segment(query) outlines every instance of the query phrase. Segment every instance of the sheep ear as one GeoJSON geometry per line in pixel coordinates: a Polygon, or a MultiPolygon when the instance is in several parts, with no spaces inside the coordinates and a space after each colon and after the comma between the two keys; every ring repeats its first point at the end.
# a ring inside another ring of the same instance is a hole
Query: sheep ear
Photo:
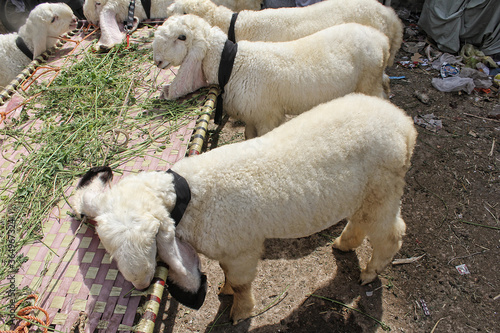
{"type": "Polygon", "coordinates": [[[96,218],[97,222],[96,230],[103,245],[116,262],[119,270],[126,280],[130,281],[137,289],[144,289],[149,286],[154,275],[156,264],[156,256],[157,252],[156,241],[156,236],[160,223],[156,217],[150,214],[143,215],[141,219],[133,222],[132,226],[122,223],[115,214],[108,212],[96,218]]]}
{"type": "Polygon", "coordinates": [[[81,217],[86,216],[90,218],[95,218],[99,213],[100,207],[99,203],[102,195],[109,187],[108,184],[112,181],[113,176],[111,168],[105,166],[101,167],[96,167],[92,168],[80,179],[73,197],[73,207],[77,216],[81,217]]]}
{"type": "MultiPolygon", "coordinates": [[[[187,55],[180,67],[176,76],[170,86],[168,94],[168,99],[176,99],[201,88],[207,86],[207,84],[202,67],[202,61],[204,56],[197,47],[193,47],[187,55]]],[[[180,35],[178,39],[179,42],[184,42],[180,37],[186,35],[180,35]]]]}
{"type": "Polygon", "coordinates": [[[194,309],[199,309],[204,301],[207,289],[206,276],[200,272],[200,263],[198,255],[191,245],[177,238],[174,231],[167,232],[164,228],[160,227],[160,230],[157,236],[157,241],[158,255],[169,267],[168,279],[167,283],[170,294],[179,302],[184,305],[194,309]]]}
{"type": "Polygon", "coordinates": [[[47,49],[47,33],[48,35],[47,27],[44,26],[44,27],[39,28],[41,29],[37,31],[37,38],[34,38],[33,41],[34,48],[33,55],[33,60],[39,56],[41,54],[47,49]]]}
{"type": "Polygon", "coordinates": [[[101,32],[101,37],[98,43],[104,46],[110,48],[116,44],[120,44],[124,36],[120,30],[120,28],[116,20],[116,13],[112,10],[106,8],[101,11],[99,18],[99,24],[101,32]]]}

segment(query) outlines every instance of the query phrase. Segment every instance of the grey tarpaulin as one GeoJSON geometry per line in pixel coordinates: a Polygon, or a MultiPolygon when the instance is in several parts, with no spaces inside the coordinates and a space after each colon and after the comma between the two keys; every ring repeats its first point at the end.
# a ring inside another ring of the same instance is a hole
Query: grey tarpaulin
{"type": "Polygon", "coordinates": [[[457,53],[460,49],[461,43],[469,43],[474,45],[487,55],[492,55],[500,53],[500,0],[426,0],[424,4],[418,24],[437,44],[440,50],[451,53],[457,53]]]}

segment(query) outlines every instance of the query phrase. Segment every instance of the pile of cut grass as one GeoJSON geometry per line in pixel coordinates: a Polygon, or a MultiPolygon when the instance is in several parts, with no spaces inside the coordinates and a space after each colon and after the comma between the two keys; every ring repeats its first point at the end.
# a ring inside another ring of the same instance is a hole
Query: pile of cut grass
{"type": "MultiPolygon", "coordinates": [[[[14,164],[14,171],[5,177],[5,185],[0,188],[1,211],[0,235],[7,235],[0,238],[0,281],[4,281],[17,272],[27,258],[20,254],[21,248],[43,238],[42,226],[55,206],[67,198],[63,195],[87,169],[93,166],[108,165],[115,169],[127,161],[146,155],[151,148],[161,150],[170,134],[187,124],[190,118],[199,112],[197,97],[180,103],[161,101],[154,97],[158,90],[151,50],[132,45],[129,49],[121,46],[105,54],[86,52],[67,60],[70,64],[64,67],[51,84],[40,84],[31,88],[25,97],[36,96],[25,107],[20,117],[0,131],[3,159],[14,164]],[[14,161],[4,156],[6,151],[17,151],[23,147],[28,153],[14,161]],[[133,133],[137,140],[128,140],[133,133]]],[[[9,314],[11,301],[19,299],[31,291],[26,288],[13,290],[8,282],[0,286],[0,324],[9,314]]]]}

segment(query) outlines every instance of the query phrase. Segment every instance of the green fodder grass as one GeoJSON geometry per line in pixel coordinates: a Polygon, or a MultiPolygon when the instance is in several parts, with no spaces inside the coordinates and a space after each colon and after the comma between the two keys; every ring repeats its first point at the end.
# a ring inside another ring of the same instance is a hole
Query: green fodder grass
{"type": "Polygon", "coordinates": [[[121,46],[105,54],[82,53],[68,58],[68,66],[62,69],[52,84],[42,83],[32,87],[25,97],[36,96],[25,107],[20,117],[0,131],[0,140],[2,144],[2,161],[15,166],[13,171],[7,174],[0,169],[0,262],[0,281],[7,281],[0,286],[0,316],[7,315],[13,300],[18,299],[30,291],[26,288],[19,290],[6,280],[18,271],[27,258],[20,254],[21,247],[43,239],[42,227],[55,207],[60,206],[70,194],[68,190],[86,170],[93,166],[108,165],[115,169],[127,161],[152,154],[165,148],[169,135],[188,123],[199,112],[197,96],[182,102],[160,101],[155,95],[161,82],[155,81],[159,71],[153,65],[151,49],[132,46],[128,48],[121,46]],[[21,152],[7,155],[9,151],[21,152]]]}

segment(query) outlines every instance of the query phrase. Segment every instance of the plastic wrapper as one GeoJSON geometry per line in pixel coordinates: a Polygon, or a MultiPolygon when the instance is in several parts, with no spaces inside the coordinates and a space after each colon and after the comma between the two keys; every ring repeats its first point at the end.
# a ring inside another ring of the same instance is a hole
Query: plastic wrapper
{"type": "Polygon", "coordinates": [[[459,77],[468,78],[474,79],[473,80],[474,84],[476,88],[483,88],[487,89],[490,88],[493,83],[491,79],[490,79],[488,75],[482,72],[471,68],[465,67],[460,71],[459,77]]]}
{"type": "Polygon", "coordinates": [[[475,87],[474,80],[471,78],[466,78],[458,76],[453,77],[441,78],[433,78],[431,83],[434,87],[440,91],[447,92],[453,92],[464,91],[469,94],[473,91],[475,87]]]}

